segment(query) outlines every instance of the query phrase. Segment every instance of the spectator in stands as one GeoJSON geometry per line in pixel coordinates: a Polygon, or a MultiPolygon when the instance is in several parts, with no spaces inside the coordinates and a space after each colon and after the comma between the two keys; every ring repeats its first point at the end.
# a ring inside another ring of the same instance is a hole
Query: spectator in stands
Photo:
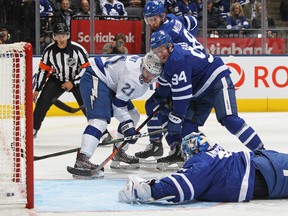
{"type": "Polygon", "coordinates": [[[77,16],[81,16],[76,19],[89,19],[90,17],[90,8],[89,1],[87,0],[80,0],[80,4],[79,11],[76,15],[77,16]]]}
{"type": "Polygon", "coordinates": [[[244,30],[249,28],[249,23],[244,15],[242,7],[240,3],[236,2],[234,3],[233,3],[231,7],[230,14],[227,18],[226,20],[227,24],[226,28],[229,30],[237,30],[238,35],[239,34],[243,34],[244,33],[243,29],[244,30]]]}
{"type": "Polygon", "coordinates": [[[288,0],[281,0],[279,8],[280,15],[283,21],[288,21],[288,0]]]}
{"type": "Polygon", "coordinates": [[[40,17],[54,16],[53,15],[53,10],[51,6],[49,1],[47,0],[40,0],[39,5],[40,3],[40,17]]]}
{"type": "MultiPolygon", "coordinates": [[[[266,31],[267,35],[267,37],[271,38],[275,37],[275,36],[271,30],[271,28],[275,28],[275,23],[273,18],[268,16],[267,10],[265,10],[265,13],[264,26],[267,30],[267,28],[270,29],[266,31]]],[[[254,28],[258,29],[261,28],[262,16],[262,4],[260,3],[256,6],[256,10],[257,16],[253,18],[251,27],[254,28]]]]}
{"type": "MultiPolygon", "coordinates": [[[[40,41],[40,47],[41,52],[43,51],[48,44],[50,44],[50,43],[52,39],[51,37],[52,35],[47,32],[52,32],[51,25],[52,17],[54,14],[53,9],[49,1],[50,0],[40,0],[40,41]]],[[[35,4],[34,7],[35,9],[35,4]]]]}
{"type": "Polygon", "coordinates": [[[221,12],[221,14],[224,20],[227,19],[227,18],[230,14],[230,9],[232,4],[236,2],[239,2],[241,5],[242,7],[246,2],[246,0],[214,0],[214,7],[218,8],[221,12]]]}
{"type": "Polygon", "coordinates": [[[258,7],[260,3],[256,0],[248,0],[250,1],[242,6],[244,15],[249,23],[250,26],[252,21],[257,15],[257,11],[256,8],[258,7]]]}
{"type": "Polygon", "coordinates": [[[145,1],[141,0],[130,0],[129,2],[129,6],[127,7],[143,7],[143,3],[145,6],[145,1]]]}
{"type": "MultiPolygon", "coordinates": [[[[102,15],[109,16],[127,16],[127,12],[126,11],[123,3],[117,0],[103,0],[102,5],[103,11],[102,15]]],[[[118,18],[114,17],[112,18],[115,19],[120,19],[118,18]]],[[[124,18],[119,18],[122,19],[124,18]]],[[[111,17],[110,19],[112,19],[111,17]]]]}
{"type": "Polygon", "coordinates": [[[11,37],[8,31],[8,29],[4,28],[0,28],[0,44],[8,44],[13,43],[11,39],[11,37]]]}
{"type": "Polygon", "coordinates": [[[128,50],[125,46],[126,39],[124,34],[120,33],[119,33],[114,36],[114,40],[110,43],[107,43],[103,46],[102,51],[103,54],[128,54],[128,50]]]}
{"type": "Polygon", "coordinates": [[[66,24],[69,28],[70,30],[70,24],[72,16],[76,13],[70,8],[70,0],[61,0],[60,3],[60,11],[55,12],[53,22],[53,26],[57,24],[57,23],[61,23],[65,22],[66,24]]]}
{"type": "MultiPolygon", "coordinates": [[[[221,14],[220,10],[212,5],[214,4],[214,0],[208,0],[207,3],[207,25],[208,29],[214,28],[217,29],[222,28],[222,29],[226,28],[226,23],[222,17],[221,14]]],[[[214,31],[209,31],[210,37],[215,38],[215,37],[217,38],[219,37],[219,33],[218,30],[212,30],[214,31]]]]}
{"type": "Polygon", "coordinates": [[[192,15],[190,16],[198,17],[198,10],[197,3],[191,0],[178,0],[175,5],[174,8],[174,14],[177,16],[192,15]]]}

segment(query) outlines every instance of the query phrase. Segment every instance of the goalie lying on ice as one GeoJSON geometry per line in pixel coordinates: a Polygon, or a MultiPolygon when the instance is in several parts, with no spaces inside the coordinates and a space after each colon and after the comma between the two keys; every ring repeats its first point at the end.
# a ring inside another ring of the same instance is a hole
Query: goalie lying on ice
{"type": "Polygon", "coordinates": [[[288,198],[288,154],[281,153],[271,150],[264,150],[252,152],[229,152],[225,150],[217,144],[212,146],[203,133],[197,133],[193,132],[185,137],[182,142],[182,156],[187,159],[183,167],[175,173],[159,180],[147,180],[137,177],[130,177],[127,184],[119,192],[118,197],[120,202],[133,203],[147,203],[160,200],[165,200],[179,203],[192,200],[220,202],[237,202],[248,201],[254,199],[277,199],[288,198]]]}

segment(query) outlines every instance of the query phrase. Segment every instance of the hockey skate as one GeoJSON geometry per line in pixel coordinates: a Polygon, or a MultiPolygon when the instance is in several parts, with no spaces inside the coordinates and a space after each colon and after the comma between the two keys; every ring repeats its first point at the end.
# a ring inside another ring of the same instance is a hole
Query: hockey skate
{"type": "MultiPolygon", "coordinates": [[[[112,163],[111,161],[110,168],[113,169],[137,169],[140,167],[139,164],[139,159],[133,156],[131,156],[125,153],[126,152],[122,149],[120,149],[118,153],[112,158],[112,163]]],[[[115,147],[115,145],[113,149],[117,148],[115,147]]]]}
{"type": "Polygon", "coordinates": [[[164,149],[163,151],[163,146],[161,141],[156,141],[152,142],[146,147],[144,151],[136,152],[135,155],[138,159],[139,157],[139,162],[145,164],[154,164],[156,163],[158,158],[163,155],[164,149]]]}
{"type": "Polygon", "coordinates": [[[184,159],[182,158],[181,151],[181,146],[176,146],[174,149],[170,150],[169,155],[165,157],[161,158],[160,157],[157,161],[157,166],[155,167],[159,170],[163,170],[161,171],[172,169],[172,170],[181,168],[182,167],[184,163],[184,159]]]}
{"type": "Polygon", "coordinates": [[[79,153],[76,160],[74,167],[67,166],[67,171],[72,174],[74,178],[103,178],[104,176],[104,168],[103,168],[98,171],[95,170],[99,167],[99,166],[90,162],[88,156],[82,153],[79,153]]]}

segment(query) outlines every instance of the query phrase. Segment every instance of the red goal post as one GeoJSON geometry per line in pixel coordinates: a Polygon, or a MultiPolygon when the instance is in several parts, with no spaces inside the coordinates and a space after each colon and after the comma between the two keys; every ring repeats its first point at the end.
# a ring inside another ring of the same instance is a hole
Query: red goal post
{"type": "Polygon", "coordinates": [[[19,43],[0,45],[0,208],[12,205],[23,206],[27,208],[34,208],[34,181],[33,138],[33,105],[32,72],[32,47],[30,43],[21,42],[19,43]]]}

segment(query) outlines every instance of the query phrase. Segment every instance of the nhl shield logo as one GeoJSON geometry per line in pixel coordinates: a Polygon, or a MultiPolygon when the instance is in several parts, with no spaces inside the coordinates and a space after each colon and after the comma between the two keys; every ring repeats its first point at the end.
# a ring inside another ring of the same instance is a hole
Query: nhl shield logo
{"type": "Polygon", "coordinates": [[[76,59],[72,57],[73,58],[68,58],[67,61],[67,65],[70,67],[74,67],[76,64],[76,59]]]}

